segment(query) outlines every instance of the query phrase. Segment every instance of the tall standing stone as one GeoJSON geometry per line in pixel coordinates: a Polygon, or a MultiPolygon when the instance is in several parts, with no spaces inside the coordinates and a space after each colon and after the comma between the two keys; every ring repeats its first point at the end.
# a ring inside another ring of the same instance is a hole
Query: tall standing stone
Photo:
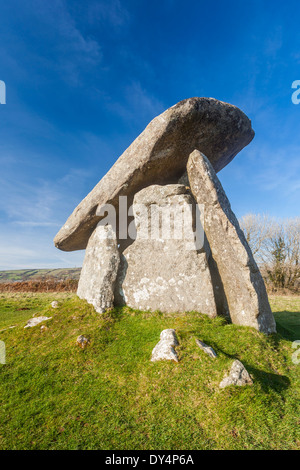
{"type": "Polygon", "coordinates": [[[102,313],[109,308],[113,307],[114,295],[113,296],[115,282],[118,270],[119,262],[120,261],[116,237],[114,232],[110,226],[104,226],[98,225],[91,236],[88,243],[78,286],[77,295],[81,298],[87,300],[88,303],[92,304],[98,313],[102,313]]]}
{"type": "Polygon", "coordinates": [[[202,205],[203,209],[202,217],[203,225],[212,253],[222,280],[232,322],[240,325],[251,326],[262,332],[269,334],[276,331],[276,324],[269,303],[264,282],[244,235],[234,214],[224,190],[209,160],[200,151],[196,150],[191,153],[188,161],[187,169],[191,190],[198,204],[202,205]]]}

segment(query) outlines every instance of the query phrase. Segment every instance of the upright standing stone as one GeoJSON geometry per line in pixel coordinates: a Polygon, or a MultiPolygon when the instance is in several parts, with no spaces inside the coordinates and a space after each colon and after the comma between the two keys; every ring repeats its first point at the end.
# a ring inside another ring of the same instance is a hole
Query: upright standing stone
{"type": "Polygon", "coordinates": [[[102,313],[109,308],[113,307],[114,296],[113,292],[119,264],[119,255],[115,233],[110,226],[104,226],[98,225],[89,240],[78,286],[77,294],[80,298],[85,299],[92,305],[98,313],[102,313]]]}
{"type": "Polygon", "coordinates": [[[213,168],[206,156],[196,149],[189,157],[187,169],[191,190],[198,204],[201,204],[204,209],[202,215],[204,229],[212,252],[213,257],[216,263],[222,280],[232,322],[241,325],[250,326],[268,334],[276,331],[276,324],[269,304],[264,282],[244,235],[232,210],[229,201],[213,168]]]}

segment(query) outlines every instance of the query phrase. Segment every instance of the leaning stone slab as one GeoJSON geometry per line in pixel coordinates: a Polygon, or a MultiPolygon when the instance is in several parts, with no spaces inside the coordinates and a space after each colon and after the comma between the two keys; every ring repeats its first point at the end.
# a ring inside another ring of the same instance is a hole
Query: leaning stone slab
{"type": "Polygon", "coordinates": [[[220,274],[228,304],[230,317],[233,323],[253,327],[262,332],[269,334],[276,331],[276,324],[269,303],[264,282],[244,235],[232,210],[229,201],[215,172],[209,160],[200,151],[196,150],[189,157],[187,169],[191,189],[197,203],[203,206],[202,218],[203,225],[212,253],[220,274]]]}
{"type": "Polygon", "coordinates": [[[119,305],[125,304],[132,308],[152,311],[159,310],[165,313],[176,312],[197,311],[212,317],[217,316],[217,311],[212,281],[204,245],[204,237],[201,245],[201,231],[202,227],[198,227],[199,237],[196,237],[195,216],[195,201],[184,185],[173,184],[171,185],[152,185],[142,190],[134,196],[133,209],[137,234],[136,240],[126,249],[121,256],[120,266],[115,289],[115,302],[119,305]],[[196,240],[198,240],[198,250],[196,240]]]}
{"type": "Polygon", "coordinates": [[[200,348],[201,349],[212,358],[214,359],[218,356],[217,355],[213,348],[207,345],[203,342],[198,339],[196,339],[196,343],[200,348]]]}
{"type": "Polygon", "coordinates": [[[235,106],[210,98],[201,98],[197,97],[184,100],[173,106],[151,121],[147,127],[121,156],[105,176],[76,208],[54,239],[55,246],[60,249],[66,251],[85,249],[89,238],[101,218],[99,211],[105,204],[112,204],[118,209],[119,196],[127,196],[129,206],[135,193],[147,186],[154,184],[163,184],[176,183],[185,170],[189,154],[195,149],[202,151],[210,160],[215,170],[219,171],[231,161],[238,152],[251,142],[254,136],[250,121],[244,113],[235,106]]]}
{"type": "Polygon", "coordinates": [[[174,329],[166,329],[161,332],[160,336],[160,340],[158,344],[154,348],[152,352],[151,361],[154,362],[162,360],[172,360],[178,363],[178,357],[174,347],[176,347],[179,343],[174,329]]]}
{"type": "Polygon", "coordinates": [[[28,320],[27,324],[23,327],[26,328],[33,327],[39,324],[44,321],[50,320],[52,317],[41,316],[39,317],[35,317],[29,320],[28,320]]]}
{"type": "Polygon", "coordinates": [[[106,226],[98,225],[89,240],[78,285],[77,295],[82,299],[93,305],[95,309],[98,313],[102,313],[113,306],[114,297],[113,292],[119,264],[119,255],[115,233],[110,226],[106,226]]]}
{"type": "Polygon", "coordinates": [[[232,365],[229,375],[223,379],[219,385],[220,388],[224,388],[231,385],[240,386],[249,385],[253,384],[253,382],[249,374],[244,366],[239,360],[235,360],[232,365]]]}

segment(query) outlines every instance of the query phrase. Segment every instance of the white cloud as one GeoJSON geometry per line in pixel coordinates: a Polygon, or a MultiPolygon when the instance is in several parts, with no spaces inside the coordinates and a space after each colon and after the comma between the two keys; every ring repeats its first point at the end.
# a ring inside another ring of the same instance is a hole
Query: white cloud
{"type": "Polygon", "coordinates": [[[165,110],[165,105],[150,93],[137,81],[133,81],[124,88],[124,104],[113,102],[108,102],[108,108],[112,110],[127,121],[135,124],[143,122],[147,123],[165,110]]]}
{"type": "Polygon", "coordinates": [[[43,74],[43,80],[51,79],[51,74],[56,71],[60,79],[65,80],[69,85],[78,86],[81,82],[81,72],[86,73],[87,67],[101,65],[103,55],[101,46],[95,39],[84,34],[79,28],[63,0],[54,0],[50,2],[40,1],[29,2],[21,2],[19,16],[23,17],[22,27],[24,27],[23,35],[19,33],[17,16],[15,27],[6,32],[7,36],[2,37],[2,44],[7,44],[5,49],[0,43],[0,53],[15,70],[17,75],[25,78],[32,83],[36,80],[39,85],[43,74]],[[41,67],[38,74],[31,74],[31,63],[41,67]],[[23,57],[22,66],[13,58],[19,54],[23,57]],[[43,53],[46,48],[47,54],[43,53]],[[26,34],[26,41],[23,40],[26,34]],[[34,23],[34,28],[30,27],[34,23]]]}
{"type": "Polygon", "coordinates": [[[0,241],[0,270],[16,269],[47,268],[78,267],[82,266],[85,250],[69,253],[63,252],[55,248],[50,234],[43,229],[35,227],[26,231],[23,230],[19,232],[10,227],[1,228],[0,241]]]}

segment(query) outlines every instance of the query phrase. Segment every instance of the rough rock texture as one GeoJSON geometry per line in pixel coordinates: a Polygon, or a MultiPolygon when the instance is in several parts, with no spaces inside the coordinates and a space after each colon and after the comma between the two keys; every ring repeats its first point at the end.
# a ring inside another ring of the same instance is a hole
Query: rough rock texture
{"type": "MultiPolygon", "coordinates": [[[[173,184],[164,186],[154,185],[144,189],[137,193],[134,199],[133,209],[137,234],[136,240],[123,252],[115,290],[115,302],[120,305],[125,304],[133,308],[144,310],[159,310],[163,312],[180,312],[196,310],[212,317],[216,316],[217,312],[212,283],[205,250],[200,243],[196,250],[194,229],[196,229],[194,209],[196,204],[184,185],[173,184]],[[186,225],[182,225],[180,230],[180,220],[183,220],[183,210],[186,215],[186,225]],[[162,215],[160,220],[153,217],[153,209],[162,215]]],[[[197,241],[201,242],[201,232],[197,241]]]]}
{"type": "Polygon", "coordinates": [[[172,360],[178,363],[178,357],[176,352],[174,348],[179,344],[177,338],[176,334],[174,329],[166,329],[161,332],[160,336],[160,340],[158,344],[154,348],[152,352],[151,361],[153,362],[163,360],[172,360]]]}
{"type": "Polygon", "coordinates": [[[205,232],[222,281],[228,304],[231,319],[233,323],[250,326],[268,334],[276,331],[276,324],[269,303],[263,280],[244,235],[232,210],[229,202],[212,166],[206,156],[196,150],[190,155],[187,166],[188,176],[192,192],[197,202],[203,205],[202,219],[205,232]]]}
{"type": "Polygon", "coordinates": [[[196,338],[196,343],[200,348],[201,349],[212,358],[216,358],[217,356],[217,355],[213,348],[207,345],[203,342],[197,339],[196,338]]]}
{"type": "Polygon", "coordinates": [[[33,327],[39,324],[44,321],[50,320],[52,317],[41,316],[39,317],[35,317],[29,320],[28,320],[27,324],[23,327],[26,328],[33,327]]]}
{"type": "Polygon", "coordinates": [[[98,313],[102,313],[113,306],[114,295],[113,297],[114,286],[118,270],[119,262],[119,255],[116,238],[115,234],[110,226],[104,226],[98,225],[89,240],[78,285],[77,295],[82,299],[86,299],[88,303],[92,304],[98,313]]]}
{"type": "Polygon", "coordinates": [[[6,348],[5,343],[4,341],[0,341],[0,364],[6,364],[6,348]]]}
{"type": "Polygon", "coordinates": [[[249,374],[244,366],[239,360],[235,360],[232,365],[229,376],[225,377],[221,382],[219,385],[220,388],[224,388],[231,385],[241,386],[254,384],[249,374]]]}
{"type": "Polygon", "coordinates": [[[214,259],[211,252],[209,247],[210,253],[208,259],[208,263],[213,285],[214,293],[218,315],[226,316],[230,320],[229,310],[227,301],[222,280],[219,272],[217,264],[214,259]]]}
{"type": "Polygon", "coordinates": [[[83,335],[79,335],[77,338],[76,343],[81,349],[85,349],[90,342],[88,338],[83,335]]]}
{"type": "Polygon", "coordinates": [[[101,218],[95,211],[107,203],[111,203],[118,207],[119,195],[128,196],[130,206],[134,194],[141,189],[152,184],[162,184],[175,183],[185,170],[189,154],[195,149],[202,151],[210,160],[215,170],[219,171],[231,161],[237,153],[253,139],[254,133],[251,127],[251,122],[243,112],[234,106],[211,98],[196,98],[184,99],[151,121],[147,127],[121,156],[110,170],[78,206],[55,237],[54,242],[57,248],[66,251],[85,249],[89,238],[101,218]]]}

